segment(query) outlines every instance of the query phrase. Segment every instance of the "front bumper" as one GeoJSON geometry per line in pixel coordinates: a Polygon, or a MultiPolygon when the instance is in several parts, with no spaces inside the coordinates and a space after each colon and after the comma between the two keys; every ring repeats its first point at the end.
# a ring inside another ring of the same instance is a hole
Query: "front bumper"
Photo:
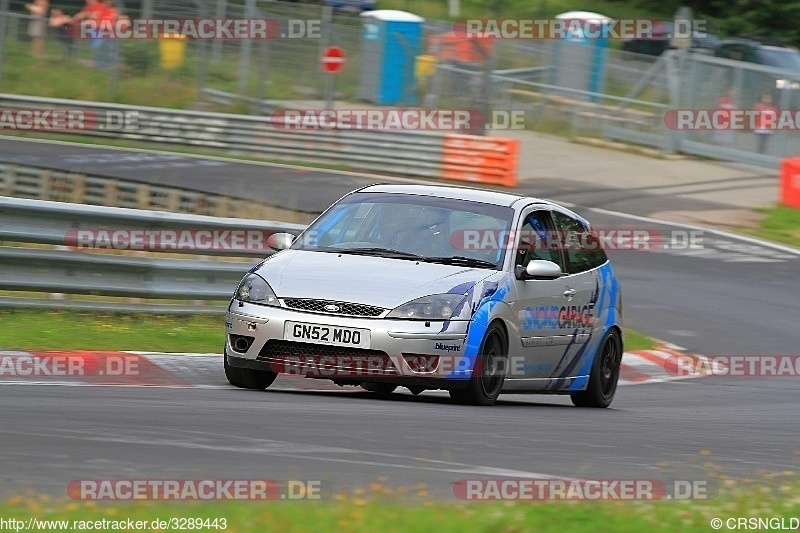
{"type": "Polygon", "coordinates": [[[464,357],[468,321],[419,321],[352,317],[313,313],[280,307],[262,306],[234,300],[227,313],[225,351],[229,365],[308,377],[330,379],[343,384],[377,381],[424,386],[428,388],[453,388],[465,384],[472,371],[469,357],[464,357]],[[369,329],[369,349],[360,349],[305,342],[290,341],[283,336],[286,321],[336,327],[369,329]],[[246,342],[237,344],[236,340],[244,338],[246,342]]]}

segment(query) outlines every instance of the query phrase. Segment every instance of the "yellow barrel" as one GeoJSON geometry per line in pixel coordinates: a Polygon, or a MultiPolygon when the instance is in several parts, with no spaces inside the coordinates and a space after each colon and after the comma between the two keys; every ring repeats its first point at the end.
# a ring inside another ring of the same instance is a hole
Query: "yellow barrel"
{"type": "Polygon", "coordinates": [[[161,65],[162,69],[173,69],[182,65],[185,56],[186,40],[186,36],[179,34],[163,34],[159,42],[161,65]]]}
{"type": "Polygon", "coordinates": [[[416,57],[415,72],[417,79],[422,81],[435,73],[436,65],[437,60],[435,56],[429,55],[420,55],[416,57]]]}

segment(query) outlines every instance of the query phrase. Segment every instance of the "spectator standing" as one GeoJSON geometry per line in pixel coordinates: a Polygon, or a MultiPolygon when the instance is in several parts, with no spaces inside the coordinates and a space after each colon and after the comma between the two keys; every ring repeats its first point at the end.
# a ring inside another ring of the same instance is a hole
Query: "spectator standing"
{"type": "MultiPolygon", "coordinates": [[[[118,42],[112,29],[112,36],[105,35],[100,37],[98,68],[104,69],[113,67],[117,60],[117,50],[118,42]]],[[[99,0],[102,8],[98,13],[97,19],[100,27],[107,33],[113,28],[120,17],[119,11],[114,6],[113,0],[99,0]]]]}
{"type": "Polygon", "coordinates": [[[59,9],[52,9],[49,21],[49,26],[53,28],[57,31],[58,39],[64,46],[67,60],[75,58],[77,30],[76,29],[76,23],[72,23],[72,18],[59,9]]]}
{"type": "Polygon", "coordinates": [[[44,41],[47,25],[47,21],[46,17],[49,6],[48,0],[34,0],[34,2],[25,5],[32,15],[28,28],[28,34],[32,41],[32,53],[36,58],[40,58],[44,57],[44,41]]]}
{"type": "Polygon", "coordinates": [[[105,8],[102,2],[98,0],[85,0],[84,8],[71,19],[71,23],[74,24],[79,37],[84,38],[88,38],[95,66],[99,66],[100,63],[99,59],[100,49],[102,46],[102,40],[96,31],[84,31],[80,26],[83,21],[99,21],[100,15],[105,8]]]}
{"type": "Polygon", "coordinates": [[[719,113],[719,124],[725,128],[716,131],[715,137],[717,144],[724,146],[732,146],[734,138],[734,131],[731,127],[731,112],[736,108],[734,103],[735,95],[735,89],[731,88],[717,100],[716,105],[717,113],[719,113]]]}
{"type": "Polygon", "coordinates": [[[763,154],[767,152],[769,138],[775,132],[775,128],[778,116],[778,110],[772,104],[772,96],[766,93],[761,96],[761,100],[755,104],[754,109],[758,114],[756,117],[756,127],[754,131],[758,138],[758,152],[763,154]]]}

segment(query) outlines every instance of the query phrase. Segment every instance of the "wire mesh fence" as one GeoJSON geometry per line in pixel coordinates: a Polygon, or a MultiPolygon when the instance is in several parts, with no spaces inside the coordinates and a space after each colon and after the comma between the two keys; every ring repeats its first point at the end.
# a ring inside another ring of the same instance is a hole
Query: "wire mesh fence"
{"type": "Polygon", "coordinates": [[[684,140],[721,155],[729,151],[751,154],[755,158],[774,160],[791,155],[800,153],[800,133],[798,129],[796,110],[800,109],[800,73],[780,70],[755,64],[711,58],[702,58],[687,66],[686,82],[681,97],[681,109],[725,110],[751,112],[772,108],[776,113],[787,112],[783,116],[789,118],[791,122],[778,123],[776,128],[760,128],[757,119],[751,124],[744,120],[741,128],[719,130],[700,128],[681,132],[684,140]]]}
{"type": "MultiPolygon", "coordinates": [[[[32,55],[30,25],[32,18],[19,0],[14,0],[0,17],[0,91],[176,107],[190,107],[263,116],[277,108],[323,108],[332,96],[337,107],[402,106],[479,110],[491,127],[495,112],[523,112],[527,129],[573,136],[598,136],[728,159],[741,159],[770,165],[800,149],[797,130],[761,134],[750,131],[671,131],[664,122],[669,109],[716,109],[722,96],[728,95],[737,109],[752,109],[766,96],[777,110],[796,109],[800,103],[800,74],[738,61],[727,61],[692,52],[649,56],[624,51],[619,42],[572,42],[565,40],[504,39],[469,39],[455,31],[453,22],[424,20],[419,43],[401,40],[394,53],[403,56],[390,66],[372,64],[369,25],[365,17],[316,4],[258,0],[239,2],[199,0],[142,3],[142,10],[121,11],[130,18],[217,20],[269,19],[279,30],[268,39],[184,38],[115,39],[109,46],[110,61],[101,66],[90,38],[69,40],[58,27],[47,28],[45,64],[32,55]],[[400,97],[388,104],[375,97],[374,76],[401,78],[400,97]],[[347,52],[343,68],[335,75],[326,73],[319,65],[324,49],[335,45],[347,52]]],[[[55,2],[49,7],[74,15],[76,8],[55,2]]]]}

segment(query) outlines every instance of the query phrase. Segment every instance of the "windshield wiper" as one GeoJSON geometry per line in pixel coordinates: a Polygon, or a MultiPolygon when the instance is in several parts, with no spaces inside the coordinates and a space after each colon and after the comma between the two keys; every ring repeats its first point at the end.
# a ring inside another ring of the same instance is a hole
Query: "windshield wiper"
{"type": "Polygon", "coordinates": [[[479,259],[462,256],[453,256],[451,257],[426,257],[423,259],[427,262],[438,263],[450,265],[455,265],[455,264],[480,268],[486,268],[497,269],[497,264],[492,262],[479,259]]]}
{"type": "Polygon", "coordinates": [[[419,260],[425,259],[421,256],[413,253],[387,248],[377,247],[366,247],[364,248],[353,248],[335,249],[336,252],[341,253],[361,255],[374,255],[393,258],[419,260]]]}

